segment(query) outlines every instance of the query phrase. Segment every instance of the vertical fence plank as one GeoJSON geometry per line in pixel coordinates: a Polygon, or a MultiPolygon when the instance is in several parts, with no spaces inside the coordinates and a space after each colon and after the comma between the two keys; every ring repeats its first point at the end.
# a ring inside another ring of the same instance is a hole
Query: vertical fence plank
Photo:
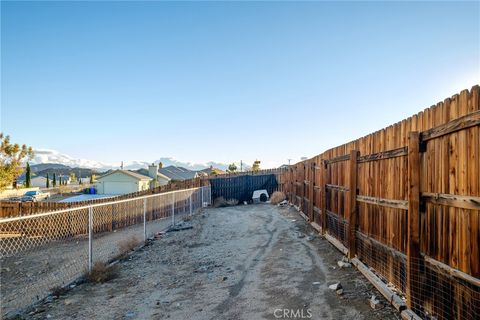
{"type": "Polygon", "coordinates": [[[408,208],[407,231],[408,235],[407,240],[407,281],[406,285],[407,303],[410,308],[412,307],[412,300],[418,296],[415,291],[419,289],[419,273],[420,251],[420,159],[419,146],[420,142],[419,137],[419,132],[409,132],[408,143],[408,208]]]}
{"type": "Polygon", "coordinates": [[[315,174],[315,164],[316,163],[312,162],[309,165],[310,171],[308,188],[309,194],[308,193],[309,206],[309,210],[308,214],[309,218],[310,221],[314,221],[314,204],[315,206],[314,199],[314,194],[315,174]]]}
{"type": "Polygon", "coordinates": [[[327,208],[326,204],[327,200],[327,194],[326,196],[327,188],[327,164],[326,160],[323,160],[322,163],[322,175],[321,173],[322,179],[322,206],[321,210],[322,220],[322,234],[326,234],[327,226],[327,216],[326,212],[327,208]]]}
{"type": "Polygon", "coordinates": [[[349,233],[348,237],[349,249],[348,255],[350,259],[354,258],[356,254],[356,233],[357,219],[358,215],[356,202],[357,188],[357,162],[358,150],[352,150],[350,154],[350,158],[348,166],[349,172],[349,180],[348,185],[349,191],[349,195],[347,199],[347,205],[349,224],[349,233]]]}

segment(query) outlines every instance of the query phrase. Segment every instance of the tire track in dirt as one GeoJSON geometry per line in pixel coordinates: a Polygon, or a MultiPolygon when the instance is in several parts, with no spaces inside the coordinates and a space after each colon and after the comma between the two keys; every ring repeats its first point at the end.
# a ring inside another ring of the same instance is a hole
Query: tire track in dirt
{"type": "MultiPolygon", "coordinates": [[[[218,305],[215,310],[223,313],[232,305],[232,301],[239,295],[245,284],[245,280],[248,274],[258,265],[262,258],[265,254],[266,250],[271,247],[272,241],[277,230],[277,228],[270,229],[269,227],[272,223],[273,219],[273,215],[267,215],[266,217],[263,215],[254,214],[252,215],[259,219],[264,220],[264,224],[262,224],[264,231],[268,234],[268,238],[265,244],[259,246],[256,252],[252,253],[253,257],[248,259],[249,262],[242,265],[241,268],[241,276],[239,281],[235,284],[230,287],[229,292],[229,296],[218,305]]],[[[253,236],[256,230],[249,231],[253,236]]]]}

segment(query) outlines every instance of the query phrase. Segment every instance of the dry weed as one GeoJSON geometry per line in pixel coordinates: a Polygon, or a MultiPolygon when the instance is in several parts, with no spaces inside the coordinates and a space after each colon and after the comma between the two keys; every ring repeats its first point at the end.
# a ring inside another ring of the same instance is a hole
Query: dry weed
{"type": "Polygon", "coordinates": [[[232,199],[226,200],[225,199],[222,195],[221,197],[216,198],[213,203],[213,207],[216,208],[223,207],[234,206],[238,204],[240,202],[236,199],[232,199]]]}
{"type": "Polygon", "coordinates": [[[270,199],[270,202],[275,205],[278,204],[286,199],[286,197],[284,193],[279,191],[275,191],[272,195],[270,199]]]}
{"type": "Polygon", "coordinates": [[[116,266],[107,266],[107,264],[103,262],[99,261],[94,264],[94,265],[91,272],[87,272],[86,275],[86,279],[88,282],[95,283],[103,283],[108,281],[114,278],[118,275],[118,270],[116,266]]]}
{"type": "Polygon", "coordinates": [[[125,254],[129,252],[134,250],[140,243],[140,240],[135,236],[131,236],[131,237],[121,240],[118,245],[119,252],[122,254],[125,254]]]}

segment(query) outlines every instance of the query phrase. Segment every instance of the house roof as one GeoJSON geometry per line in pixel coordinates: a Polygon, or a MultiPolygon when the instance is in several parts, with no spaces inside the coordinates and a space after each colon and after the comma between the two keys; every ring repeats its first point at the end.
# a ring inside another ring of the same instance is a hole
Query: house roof
{"type": "Polygon", "coordinates": [[[166,175],[161,173],[162,172],[157,172],[157,176],[167,180],[171,180],[171,178],[167,176],[166,175]]]}
{"type": "Polygon", "coordinates": [[[36,177],[32,177],[31,180],[31,181],[36,180],[42,180],[46,181],[46,177],[40,176],[34,176],[36,177]]]}
{"type": "MultiPolygon", "coordinates": [[[[36,180],[42,180],[46,181],[46,177],[40,176],[32,176],[31,179],[31,181],[36,180]]],[[[17,183],[21,183],[25,182],[26,178],[25,174],[23,177],[21,177],[17,178],[17,183]]]]}
{"type": "Polygon", "coordinates": [[[186,169],[187,168],[172,166],[166,166],[168,167],[160,168],[158,172],[163,175],[171,179],[172,180],[186,180],[195,178],[198,175],[197,172],[186,169]]]}
{"type": "Polygon", "coordinates": [[[211,175],[215,172],[217,174],[225,174],[226,172],[222,170],[217,168],[210,167],[199,171],[207,175],[211,175]]]}
{"type": "Polygon", "coordinates": [[[116,169],[118,170],[114,170],[102,176],[97,178],[97,180],[103,179],[104,178],[112,174],[116,173],[120,173],[128,175],[138,180],[153,180],[150,177],[142,175],[138,173],[127,170],[126,170],[116,169]]]}
{"type": "MultiPolygon", "coordinates": [[[[149,176],[149,173],[147,169],[143,168],[136,170],[136,173],[143,175],[149,176]]],[[[171,180],[170,178],[163,174],[158,171],[157,172],[157,177],[163,178],[163,179],[167,180],[171,180]]]]}

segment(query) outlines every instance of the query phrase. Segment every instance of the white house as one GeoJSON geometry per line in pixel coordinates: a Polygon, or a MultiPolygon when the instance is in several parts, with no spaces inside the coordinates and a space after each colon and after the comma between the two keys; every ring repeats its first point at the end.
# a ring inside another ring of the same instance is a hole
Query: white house
{"type": "MultiPolygon", "coordinates": [[[[45,188],[46,186],[46,181],[47,181],[46,177],[40,176],[34,176],[36,177],[32,177],[30,181],[30,186],[33,187],[45,188]]],[[[51,178],[50,180],[50,187],[51,185],[51,178]]]]}
{"type": "Polygon", "coordinates": [[[98,194],[118,195],[136,192],[145,190],[149,189],[151,178],[137,173],[126,170],[115,170],[98,178],[95,184],[98,194]]]}

